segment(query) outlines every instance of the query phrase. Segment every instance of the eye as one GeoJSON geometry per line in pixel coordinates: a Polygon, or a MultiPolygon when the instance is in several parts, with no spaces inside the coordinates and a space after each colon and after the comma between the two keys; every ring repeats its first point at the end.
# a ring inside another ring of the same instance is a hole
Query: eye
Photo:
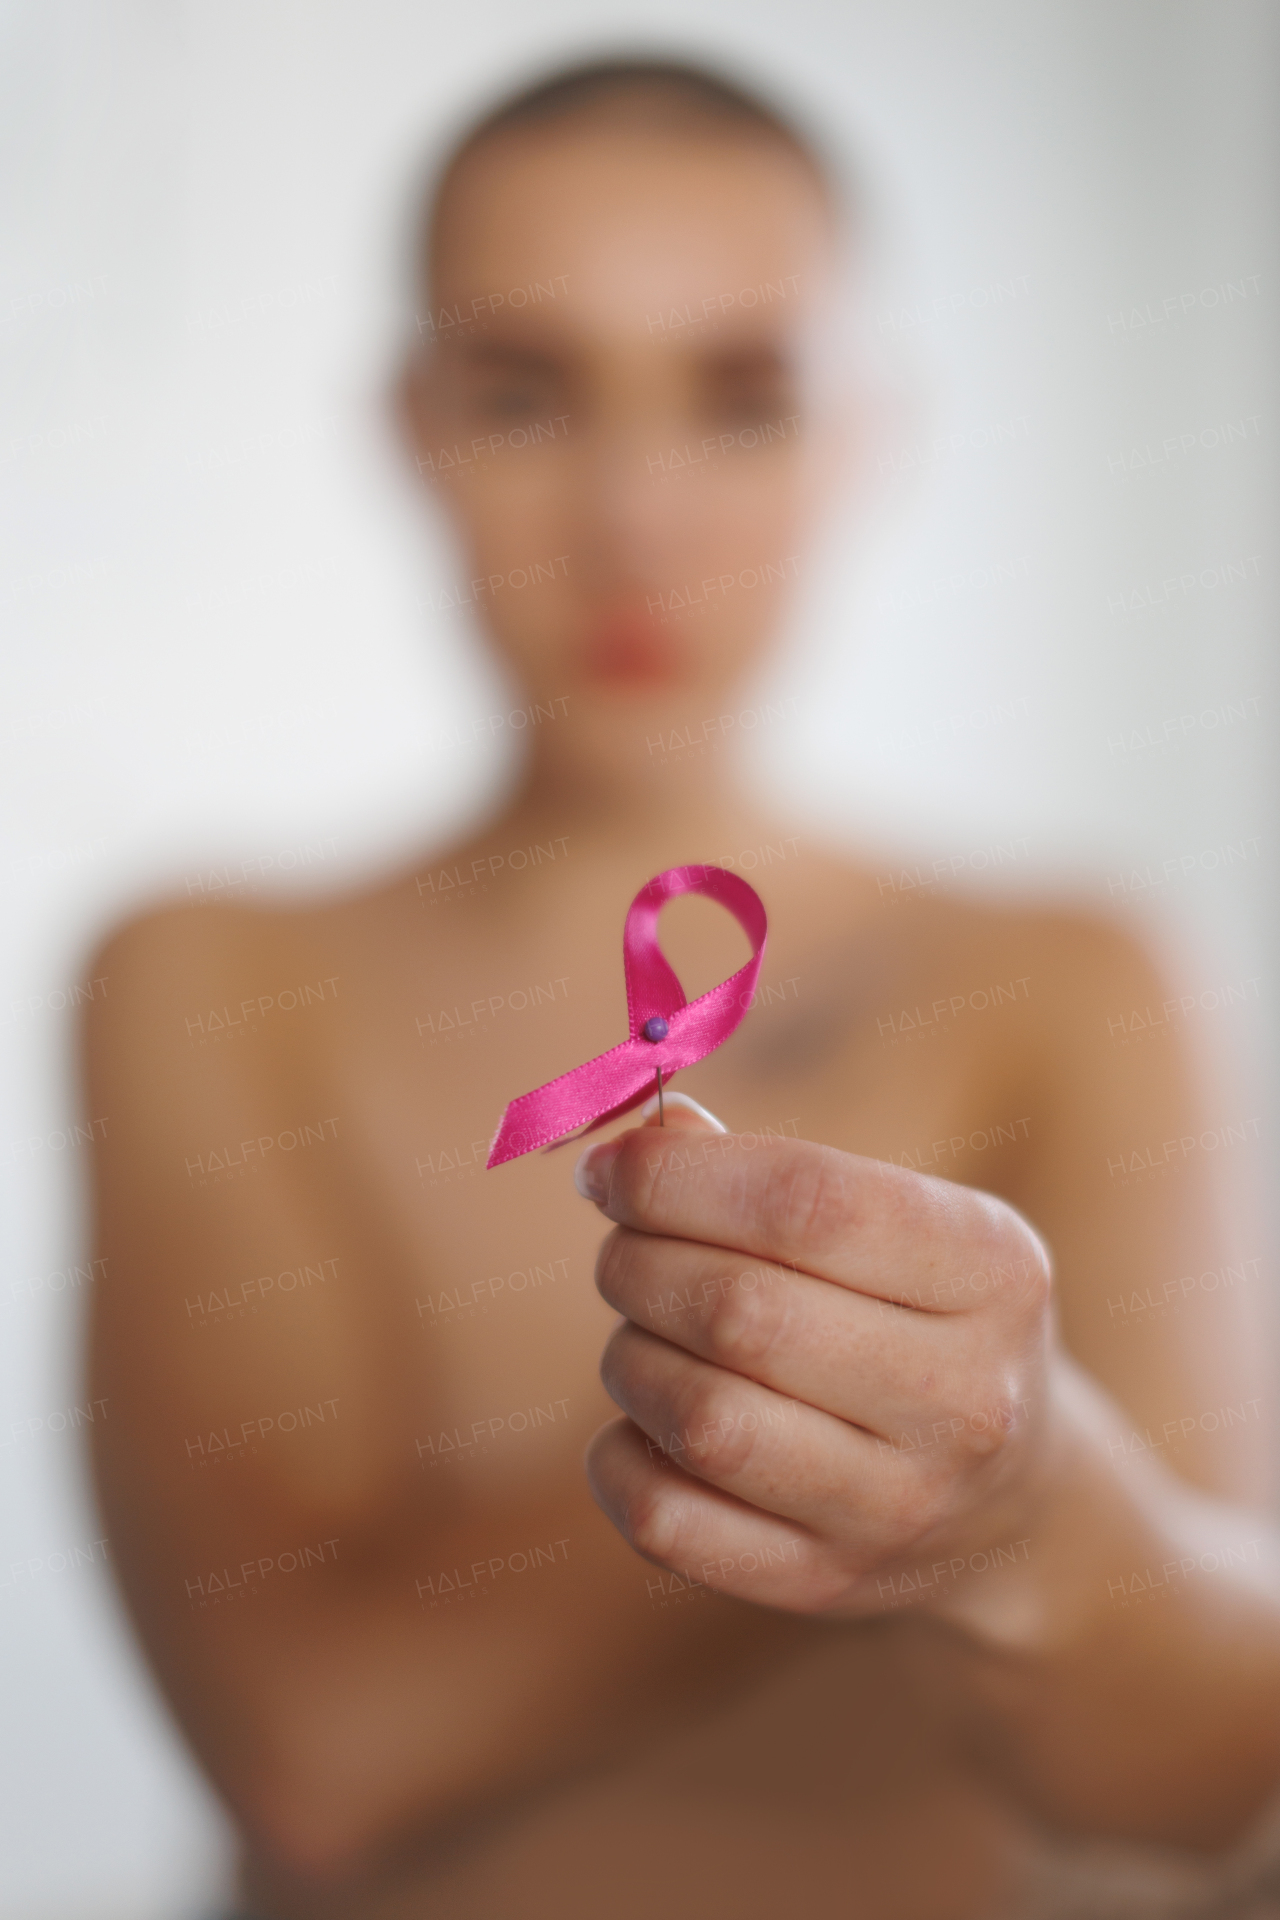
{"type": "Polygon", "coordinates": [[[748,387],[724,390],[710,395],[710,409],[721,416],[760,425],[769,419],[780,419],[793,410],[792,397],[779,388],[748,387]]]}
{"type": "Polygon", "coordinates": [[[544,355],[511,351],[482,341],[465,345],[459,368],[460,395],[465,411],[480,425],[507,426],[536,421],[567,411],[565,370],[555,361],[544,355]]]}
{"type": "Polygon", "coordinates": [[[798,408],[795,384],[782,358],[771,351],[719,357],[704,368],[700,385],[703,409],[709,419],[724,427],[769,427],[788,436],[798,427],[798,408]]]}
{"type": "Polygon", "coordinates": [[[794,438],[800,425],[798,404],[794,392],[783,385],[751,386],[716,389],[706,396],[705,411],[708,421],[722,430],[741,432],[751,429],[760,436],[749,444],[769,444],[794,438]]]}
{"type": "Polygon", "coordinates": [[[487,418],[509,420],[529,419],[553,410],[554,398],[548,385],[535,382],[503,382],[488,386],[481,386],[474,397],[475,409],[487,418]]]}

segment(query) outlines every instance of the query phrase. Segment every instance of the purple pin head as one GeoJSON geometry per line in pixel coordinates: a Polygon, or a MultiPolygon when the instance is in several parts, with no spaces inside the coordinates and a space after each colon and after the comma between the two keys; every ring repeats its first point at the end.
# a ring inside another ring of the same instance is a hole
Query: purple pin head
{"type": "Polygon", "coordinates": [[[655,1015],[647,1019],[642,1028],[643,1036],[649,1041],[655,1043],[659,1042],[667,1037],[669,1030],[668,1022],[661,1015],[655,1015]]]}

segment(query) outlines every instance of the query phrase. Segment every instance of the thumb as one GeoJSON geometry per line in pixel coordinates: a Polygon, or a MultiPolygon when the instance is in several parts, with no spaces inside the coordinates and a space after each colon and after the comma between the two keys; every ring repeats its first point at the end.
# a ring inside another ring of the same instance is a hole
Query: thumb
{"type": "MultiPolygon", "coordinates": [[[[606,1201],[612,1166],[630,1131],[640,1130],[634,1128],[587,1147],[580,1156],[574,1168],[574,1184],[581,1195],[599,1205],[606,1201]]],[[[663,1089],[664,1126],[667,1131],[695,1131],[727,1134],[728,1130],[718,1118],[682,1092],[668,1093],[663,1089]]],[[[642,1128],[658,1127],[658,1100],[656,1095],[640,1109],[642,1128]]]]}

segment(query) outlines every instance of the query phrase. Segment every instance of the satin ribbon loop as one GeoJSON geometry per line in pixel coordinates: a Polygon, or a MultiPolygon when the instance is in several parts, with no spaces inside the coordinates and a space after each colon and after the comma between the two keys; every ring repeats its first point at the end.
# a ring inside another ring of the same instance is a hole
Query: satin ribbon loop
{"type": "Polygon", "coordinates": [[[653,1092],[659,1068],[664,1078],[706,1056],[733,1034],[751,1003],[764,954],[768,923],[762,900],[745,880],[722,867],[693,865],[667,869],[644,885],[630,905],[623,930],[623,957],[631,1038],[614,1048],[511,1102],[506,1109],[486,1162],[489,1169],[538,1148],[563,1144],[579,1128],[584,1134],[638,1106],[653,1092]],[[657,941],[657,919],[665,901],[691,891],[715,900],[734,915],[752,944],[752,958],[727,980],[690,1003],[657,941]],[[655,1043],[644,1037],[644,1026],[656,1015],[667,1022],[668,1032],[655,1043]]]}

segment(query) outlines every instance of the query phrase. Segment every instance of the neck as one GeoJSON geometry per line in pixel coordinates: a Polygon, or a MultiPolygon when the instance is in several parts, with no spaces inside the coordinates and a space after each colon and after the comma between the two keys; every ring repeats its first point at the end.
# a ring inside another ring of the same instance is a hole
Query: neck
{"type": "Polygon", "coordinates": [[[734,859],[770,829],[780,831],[779,819],[769,819],[746,792],[727,753],[705,748],[679,749],[640,765],[609,766],[601,761],[587,761],[535,736],[536,744],[499,822],[502,833],[528,839],[568,836],[582,856],[632,860],[659,868],[692,861],[734,859]]]}

